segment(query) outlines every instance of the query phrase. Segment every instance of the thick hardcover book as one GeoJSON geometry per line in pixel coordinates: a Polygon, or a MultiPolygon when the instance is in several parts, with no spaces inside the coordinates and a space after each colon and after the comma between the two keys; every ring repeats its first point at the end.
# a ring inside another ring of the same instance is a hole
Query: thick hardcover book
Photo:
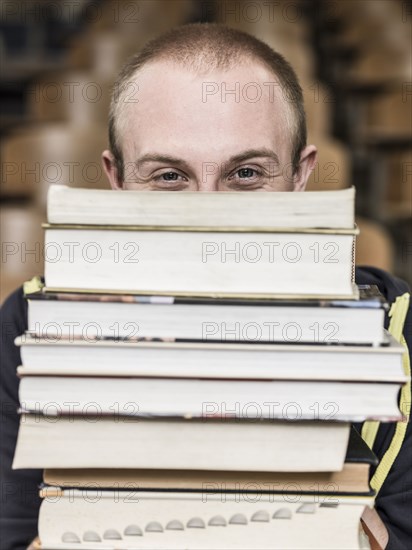
{"type": "Polygon", "coordinates": [[[14,460],[12,468],[125,468],[193,470],[276,471],[338,471],[342,469],[346,453],[351,424],[342,422],[245,420],[224,418],[192,419],[147,419],[122,415],[116,412],[110,416],[99,414],[95,404],[90,403],[82,415],[50,416],[35,414],[22,414],[14,460]]]}
{"type": "Polygon", "coordinates": [[[97,548],[101,546],[119,549],[179,549],[183,548],[200,549],[221,549],[334,550],[364,548],[361,535],[360,518],[366,506],[373,506],[373,497],[357,497],[306,495],[270,495],[259,492],[231,494],[153,492],[85,490],[67,490],[60,494],[53,490],[43,492],[44,499],[40,508],[39,531],[43,549],[84,548],[97,548]]]}
{"type": "Polygon", "coordinates": [[[165,342],[111,339],[39,338],[26,334],[16,338],[15,343],[20,346],[21,358],[26,374],[49,375],[186,378],[293,380],[366,381],[403,383],[405,379],[402,361],[405,348],[387,333],[389,345],[377,347],[365,346],[333,346],[301,344],[182,342],[165,342]]]}
{"type": "Polygon", "coordinates": [[[105,415],[122,414],[137,417],[178,417],[207,419],[217,417],[250,420],[269,419],[294,420],[325,420],[359,422],[367,420],[396,421],[402,419],[397,402],[401,383],[352,382],[310,380],[310,372],[307,380],[246,380],[121,377],[26,376],[30,369],[20,368],[18,372],[22,378],[19,389],[20,406],[25,410],[39,414],[58,415],[81,414],[93,403],[100,413],[105,415]]]}
{"type": "Polygon", "coordinates": [[[272,297],[281,296],[355,299],[359,296],[353,282],[354,248],[356,229],[329,230],[325,229],[298,230],[256,229],[248,227],[236,229],[206,227],[180,228],[92,226],[82,225],[49,225],[45,226],[45,279],[48,290],[85,291],[229,297],[272,297]]]}
{"type": "Polygon", "coordinates": [[[195,298],[172,296],[142,296],[129,294],[63,293],[45,291],[40,279],[32,283],[30,291],[26,296],[28,300],[28,329],[33,335],[44,337],[70,337],[122,338],[135,337],[147,339],[259,342],[377,345],[384,344],[384,315],[388,306],[377,288],[365,285],[359,287],[359,300],[255,300],[195,298]]]}

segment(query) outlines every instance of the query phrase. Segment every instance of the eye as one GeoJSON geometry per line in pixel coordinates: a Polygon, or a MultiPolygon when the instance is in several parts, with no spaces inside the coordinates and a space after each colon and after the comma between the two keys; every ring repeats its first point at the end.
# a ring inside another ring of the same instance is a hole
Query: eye
{"type": "Polygon", "coordinates": [[[183,176],[177,172],[170,170],[168,171],[158,175],[153,178],[156,182],[161,184],[166,183],[177,183],[187,181],[187,179],[183,176]]]}
{"type": "Polygon", "coordinates": [[[156,175],[156,173],[151,176],[151,186],[153,189],[162,190],[178,191],[185,190],[188,186],[188,177],[173,169],[163,168],[163,171],[159,170],[156,175]]]}
{"type": "Polygon", "coordinates": [[[175,172],[169,171],[171,172],[167,172],[161,175],[160,178],[166,181],[177,181],[177,180],[179,176],[180,175],[175,172]]]}
{"type": "Polygon", "coordinates": [[[262,175],[262,171],[257,169],[258,168],[253,168],[249,166],[246,166],[239,168],[230,175],[228,179],[236,182],[247,183],[256,183],[262,175]]]}
{"type": "Polygon", "coordinates": [[[236,173],[240,179],[248,179],[253,178],[256,174],[257,176],[257,171],[252,169],[253,168],[246,167],[248,168],[243,168],[239,169],[236,173]]]}

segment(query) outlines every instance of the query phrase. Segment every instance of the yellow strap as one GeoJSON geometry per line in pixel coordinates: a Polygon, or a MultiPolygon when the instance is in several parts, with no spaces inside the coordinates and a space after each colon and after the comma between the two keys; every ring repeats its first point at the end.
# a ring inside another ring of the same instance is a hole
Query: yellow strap
{"type": "Polygon", "coordinates": [[[44,285],[42,284],[40,276],[34,276],[32,279],[23,283],[23,291],[25,296],[28,296],[29,294],[39,292],[44,285]]]}
{"type": "Polygon", "coordinates": [[[401,342],[405,322],[409,307],[410,297],[410,293],[405,293],[402,295],[397,297],[395,301],[392,305],[389,314],[390,322],[389,327],[389,331],[394,338],[399,342],[401,342]]]}
{"type": "MultiPolygon", "coordinates": [[[[410,380],[402,387],[399,406],[403,419],[396,424],[395,432],[391,442],[386,452],[382,458],[371,480],[371,487],[378,493],[382,486],[400,450],[405,437],[407,427],[410,402],[411,388],[410,380]]],[[[410,296],[409,292],[397,297],[391,308],[389,314],[390,320],[389,331],[395,339],[399,341],[406,349],[406,353],[403,356],[403,368],[406,376],[410,377],[411,373],[410,361],[408,349],[406,341],[403,335],[403,329],[409,307],[410,296]]],[[[375,441],[379,426],[379,422],[365,422],[362,429],[362,437],[371,449],[375,441]]]]}
{"type": "Polygon", "coordinates": [[[379,421],[365,421],[362,427],[361,435],[364,440],[371,450],[372,449],[376,438],[380,423],[379,421]]]}

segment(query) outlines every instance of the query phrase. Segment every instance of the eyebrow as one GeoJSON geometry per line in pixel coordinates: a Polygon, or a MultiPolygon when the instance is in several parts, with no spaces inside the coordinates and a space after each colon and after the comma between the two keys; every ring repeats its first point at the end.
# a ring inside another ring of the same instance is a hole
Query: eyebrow
{"type": "Polygon", "coordinates": [[[270,158],[274,161],[276,165],[280,164],[278,155],[274,152],[269,149],[265,148],[259,149],[251,149],[244,151],[241,153],[231,157],[228,161],[229,164],[235,164],[239,162],[243,162],[252,158],[270,158]]]}
{"type": "MultiPolygon", "coordinates": [[[[278,167],[280,163],[278,155],[269,149],[265,148],[259,149],[249,149],[231,157],[229,159],[225,164],[234,164],[248,160],[252,158],[271,158],[278,167]]],[[[153,162],[158,162],[166,164],[182,166],[188,170],[190,168],[188,163],[183,159],[176,157],[154,153],[147,153],[136,160],[136,165],[153,162]]]]}
{"type": "Polygon", "coordinates": [[[153,162],[157,162],[165,164],[174,165],[179,165],[189,170],[189,165],[185,160],[170,156],[153,153],[147,153],[135,161],[137,165],[153,162]]]}

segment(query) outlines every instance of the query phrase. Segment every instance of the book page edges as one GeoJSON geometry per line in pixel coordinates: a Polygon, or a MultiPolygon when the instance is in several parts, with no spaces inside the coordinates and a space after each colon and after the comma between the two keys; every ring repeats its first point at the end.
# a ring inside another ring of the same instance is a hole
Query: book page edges
{"type": "Polygon", "coordinates": [[[215,299],[226,298],[254,299],[271,300],[275,299],[290,300],[298,299],[309,300],[359,300],[359,291],[357,285],[352,282],[352,294],[308,294],[300,293],[288,294],[266,293],[239,293],[217,292],[203,292],[165,291],[151,290],[109,289],[51,287],[43,286],[43,292],[72,293],[114,294],[119,295],[125,294],[136,295],[190,297],[206,297],[215,299]]]}
{"type": "Polygon", "coordinates": [[[77,224],[51,223],[41,223],[42,228],[46,230],[58,229],[77,230],[98,230],[129,231],[192,232],[221,233],[225,232],[230,233],[288,233],[345,235],[359,235],[359,229],[356,225],[352,228],[338,228],[334,229],[328,228],[286,227],[271,227],[225,226],[173,226],[167,225],[163,226],[155,225],[109,225],[77,224]]]}

